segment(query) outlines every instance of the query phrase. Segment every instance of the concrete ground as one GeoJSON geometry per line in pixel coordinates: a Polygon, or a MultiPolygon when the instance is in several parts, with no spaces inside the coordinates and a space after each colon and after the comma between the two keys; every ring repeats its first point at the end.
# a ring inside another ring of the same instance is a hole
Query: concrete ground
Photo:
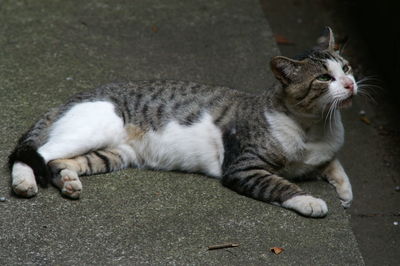
{"type": "MultiPolygon", "coordinates": [[[[350,38],[343,55],[350,61],[358,79],[368,76],[373,76],[379,79],[371,82],[383,88],[372,87],[368,89],[374,100],[361,96],[355,99],[353,107],[343,113],[346,131],[346,142],[340,157],[351,179],[355,198],[352,206],[349,210],[351,217],[350,221],[366,265],[398,265],[400,260],[400,225],[395,225],[400,219],[400,192],[395,190],[400,184],[400,120],[398,104],[400,100],[397,86],[392,88],[389,84],[398,82],[394,74],[398,70],[399,63],[393,63],[396,59],[396,51],[389,51],[394,47],[398,48],[400,41],[396,37],[399,33],[399,29],[387,28],[388,22],[395,19],[388,3],[384,1],[380,4],[370,1],[325,0],[311,1],[284,0],[260,0],[262,7],[275,35],[285,37],[287,42],[280,42],[279,47],[282,53],[291,56],[311,45],[320,32],[323,25],[329,25],[334,29],[340,42],[346,35],[350,38]],[[360,114],[363,110],[370,124],[362,122],[360,114]],[[371,16],[382,18],[381,21],[369,22],[371,16]]],[[[397,59],[399,54],[397,49],[397,59]]]]}
{"type": "MultiPolygon", "coordinates": [[[[350,226],[349,213],[342,209],[332,188],[324,182],[306,182],[299,185],[315,195],[326,199],[330,209],[329,215],[323,219],[308,219],[286,210],[241,196],[221,186],[218,181],[199,175],[170,172],[141,171],[130,169],[116,173],[82,178],[84,189],[82,198],[77,201],[63,199],[55,188],[41,189],[39,195],[31,199],[21,199],[11,195],[9,173],[5,167],[0,170],[0,196],[7,200],[0,203],[0,265],[33,264],[67,265],[76,264],[106,264],[129,265],[135,264],[262,265],[364,265],[363,259],[350,226]],[[208,251],[207,246],[225,242],[239,242],[240,246],[236,248],[208,251]],[[286,249],[279,256],[271,253],[270,248],[277,246],[286,249]]],[[[257,0],[180,1],[175,0],[127,1],[49,1],[0,1],[0,148],[0,163],[4,166],[7,157],[19,136],[47,109],[57,105],[76,92],[86,90],[111,81],[151,79],[181,79],[228,86],[257,93],[274,83],[268,64],[271,57],[280,53],[277,47],[271,29],[257,0]]],[[[357,165],[344,160],[350,174],[358,170],[357,165]]]]}

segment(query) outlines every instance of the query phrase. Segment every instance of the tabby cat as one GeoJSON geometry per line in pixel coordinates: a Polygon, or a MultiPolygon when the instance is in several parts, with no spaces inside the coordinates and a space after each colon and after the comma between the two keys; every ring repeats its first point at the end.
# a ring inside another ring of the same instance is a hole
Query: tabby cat
{"type": "Polygon", "coordinates": [[[12,189],[18,196],[31,197],[38,193],[37,182],[45,187],[50,181],[61,190],[62,195],[72,199],[79,199],[83,187],[78,176],[105,173],[131,167],[161,170],[177,170],[189,172],[197,172],[220,179],[223,185],[241,194],[293,210],[305,216],[324,217],[328,211],[326,203],[321,199],[314,197],[288,180],[301,176],[324,176],[335,188],[344,207],[349,207],[352,200],[352,192],[349,179],[335,155],[343,143],[344,133],[339,109],[351,105],[352,97],[357,94],[357,86],[348,62],[334,50],[334,37],[331,29],[327,28],[315,47],[295,59],[279,56],[272,58],[270,66],[280,85],[267,90],[261,95],[254,95],[222,87],[216,87],[181,81],[143,81],[107,85],[91,91],[78,94],[59,107],[49,111],[22,136],[9,158],[12,180],[12,189]]]}

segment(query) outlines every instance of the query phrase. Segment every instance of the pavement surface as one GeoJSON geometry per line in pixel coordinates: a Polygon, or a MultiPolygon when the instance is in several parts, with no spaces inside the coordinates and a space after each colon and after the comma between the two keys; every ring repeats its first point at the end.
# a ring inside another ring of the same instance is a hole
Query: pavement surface
{"type": "MultiPolygon", "coordinates": [[[[327,201],[331,213],[324,219],[307,219],[290,211],[241,196],[225,188],[216,180],[199,175],[170,172],[140,171],[131,169],[116,173],[82,178],[84,190],[81,200],[73,201],[61,197],[56,188],[41,189],[38,195],[31,199],[21,199],[11,195],[9,173],[4,166],[0,171],[0,196],[7,200],[0,203],[0,265],[30,264],[50,265],[93,264],[137,265],[141,264],[252,265],[365,265],[350,225],[349,213],[342,209],[332,188],[324,182],[305,182],[300,185],[306,190],[327,201]],[[235,241],[241,245],[236,248],[208,251],[206,246],[235,241]],[[278,256],[270,252],[270,247],[282,247],[286,250],[278,256]]],[[[46,110],[61,103],[73,93],[90,89],[105,83],[124,80],[163,79],[179,79],[226,86],[257,93],[270,86],[274,81],[269,70],[269,59],[280,53],[259,2],[254,0],[180,1],[175,0],[127,1],[18,1],[0,1],[0,164],[5,165],[7,156],[20,135],[46,110]]],[[[351,172],[353,165],[346,165],[351,172]]]]}

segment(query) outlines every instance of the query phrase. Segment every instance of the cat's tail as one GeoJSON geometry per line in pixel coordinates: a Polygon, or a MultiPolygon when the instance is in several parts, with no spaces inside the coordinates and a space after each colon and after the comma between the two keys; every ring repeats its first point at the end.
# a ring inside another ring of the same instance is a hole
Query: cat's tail
{"type": "Polygon", "coordinates": [[[41,119],[34,124],[19,140],[15,148],[8,158],[8,166],[11,172],[13,189],[18,195],[29,196],[33,195],[37,193],[37,184],[43,187],[47,187],[52,177],[50,169],[42,155],[38,153],[38,148],[42,146],[48,137],[48,130],[54,120],[53,116],[56,110],[48,113],[41,119]],[[32,192],[24,193],[31,187],[32,192]]]}
{"type": "Polygon", "coordinates": [[[28,176],[33,174],[38,184],[43,187],[47,187],[48,183],[50,182],[51,176],[51,172],[43,157],[37,152],[37,148],[29,141],[19,143],[14,150],[10,155],[8,159],[8,166],[12,174],[13,182],[17,177],[14,175],[28,176]],[[21,165],[26,165],[22,168],[21,165]]]}

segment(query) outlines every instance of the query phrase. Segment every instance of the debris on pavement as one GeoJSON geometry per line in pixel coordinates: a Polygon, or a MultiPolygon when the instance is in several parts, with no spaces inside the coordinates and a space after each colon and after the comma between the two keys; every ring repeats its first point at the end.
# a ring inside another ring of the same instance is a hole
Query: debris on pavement
{"type": "Polygon", "coordinates": [[[359,112],[360,120],[366,124],[369,125],[371,124],[371,122],[367,116],[366,117],[366,113],[365,110],[360,110],[359,112]]]}
{"type": "Polygon", "coordinates": [[[216,245],[208,246],[208,250],[212,250],[219,249],[228,248],[237,247],[241,244],[237,243],[223,243],[225,244],[220,244],[216,245]]]}
{"type": "Polygon", "coordinates": [[[159,28],[155,25],[154,24],[151,28],[152,32],[157,33],[159,30],[159,28]]]}
{"type": "Polygon", "coordinates": [[[400,186],[396,186],[395,189],[395,191],[400,192],[400,186]]]}
{"type": "Polygon", "coordinates": [[[276,44],[286,45],[290,45],[295,44],[289,40],[284,36],[282,35],[276,34],[274,35],[275,41],[278,43],[276,44]]]}
{"type": "Polygon", "coordinates": [[[5,202],[6,200],[6,198],[4,197],[0,197],[0,202],[5,202]]]}
{"type": "Polygon", "coordinates": [[[278,255],[284,251],[284,248],[278,247],[274,247],[270,248],[270,251],[277,255],[278,255]]]}
{"type": "Polygon", "coordinates": [[[366,124],[369,125],[371,124],[371,122],[368,118],[368,116],[367,118],[364,114],[364,116],[360,116],[360,120],[366,124]]]}
{"type": "Polygon", "coordinates": [[[392,223],[395,225],[396,227],[399,223],[396,221],[392,223]]]}

